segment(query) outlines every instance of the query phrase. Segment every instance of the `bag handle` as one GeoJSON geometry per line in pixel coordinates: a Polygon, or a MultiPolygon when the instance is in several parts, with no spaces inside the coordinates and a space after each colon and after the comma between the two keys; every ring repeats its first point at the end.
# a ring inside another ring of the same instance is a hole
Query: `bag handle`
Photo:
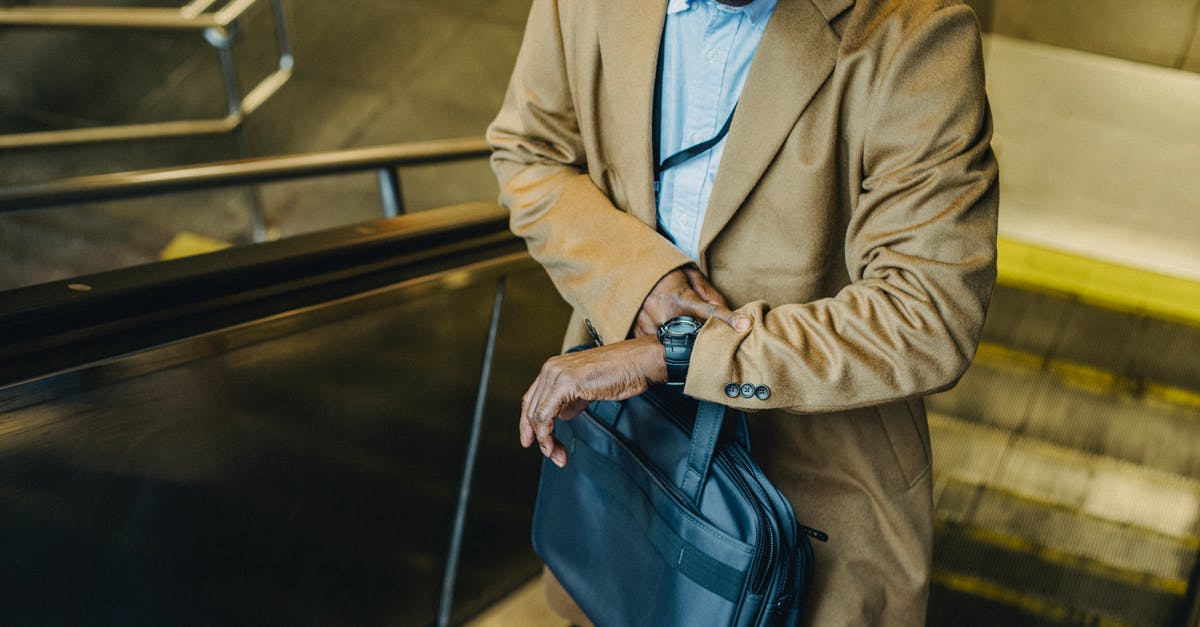
{"type": "Polygon", "coordinates": [[[703,485],[708,475],[727,407],[721,404],[700,400],[693,428],[686,470],[680,488],[693,504],[698,507],[703,485]]]}

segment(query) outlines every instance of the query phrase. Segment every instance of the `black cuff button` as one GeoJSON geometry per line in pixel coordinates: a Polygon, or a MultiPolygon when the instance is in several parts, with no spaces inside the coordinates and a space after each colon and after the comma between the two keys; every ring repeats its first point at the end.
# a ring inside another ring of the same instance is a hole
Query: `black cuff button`
{"type": "Polygon", "coordinates": [[[770,390],[767,386],[763,385],[759,385],[755,390],[755,395],[758,400],[762,401],[766,401],[770,396],[770,390]]]}
{"type": "Polygon", "coordinates": [[[724,387],[724,391],[727,397],[736,398],[739,394],[740,387],[737,383],[731,382],[724,387]]]}
{"type": "Polygon", "coordinates": [[[740,388],[740,393],[742,397],[747,399],[752,398],[755,394],[756,389],[754,385],[750,383],[744,383],[740,388]]]}

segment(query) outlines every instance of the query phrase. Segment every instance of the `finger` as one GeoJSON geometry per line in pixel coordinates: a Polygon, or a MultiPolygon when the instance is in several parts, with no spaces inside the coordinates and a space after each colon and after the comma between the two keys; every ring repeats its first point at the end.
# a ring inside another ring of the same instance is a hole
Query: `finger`
{"type": "Polygon", "coordinates": [[[534,439],[534,435],[530,413],[532,407],[531,398],[538,380],[535,379],[534,383],[529,387],[523,396],[519,421],[519,436],[522,447],[527,448],[532,445],[534,439]]]}
{"type": "Polygon", "coordinates": [[[744,332],[749,330],[751,326],[751,321],[749,317],[743,314],[732,311],[723,306],[716,306],[713,310],[711,316],[720,320],[738,332],[744,332]]]}
{"type": "Polygon", "coordinates": [[[566,467],[567,459],[567,453],[565,448],[561,443],[554,439],[551,453],[548,458],[560,468],[566,467]]]}
{"type": "Polygon", "coordinates": [[[554,417],[558,415],[559,407],[562,403],[552,402],[535,411],[535,416],[545,417],[545,419],[537,421],[534,426],[535,435],[541,451],[545,456],[550,457],[554,451],[555,441],[553,437],[554,425],[555,427],[554,417]]]}
{"type": "Polygon", "coordinates": [[[644,308],[638,314],[634,333],[635,337],[639,337],[656,334],[657,330],[657,326],[651,314],[644,308]]]}
{"type": "Polygon", "coordinates": [[[552,422],[554,414],[546,414],[543,410],[546,395],[553,386],[553,381],[557,376],[557,368],[554,363],[556,358],[552,357],[543,366],[530,391],[528,405],[526,409],[526,416],[536,438],[536,432],[540,424],[548,421],[552,422]]]}
{"type": "Polygon", "coordinates": [[[724,307],[728,307],[727,301],[712,285],[704,274],[695,268],[688,267],[683,270],[690,286],[701,298],[710,303],[724,307]]]}
{"type": "Polygon", "coordinates": [[[589,401],[584,399],[580,399],[566,405],[563,409],[561,409],[558,416],[560,419],[567,420],[571,419],[579,415],[589,405],[589,401]]]}
{"type": "Polygon", "coordinates": [[[720,309],[721,306],[704,299],[700,294],[691,289],[686,289],[678,295],[676,305],[681,314],[690,316],[698,320],[703,321],[707,319],[716,309],[720,309]]]}
{"type": "Polygon", "coordinates": [[[534,440],[534,432],[530,420],[523,415],[519,421],[519,436],[522,447],[529,448],[532,444],[534,440]]]}

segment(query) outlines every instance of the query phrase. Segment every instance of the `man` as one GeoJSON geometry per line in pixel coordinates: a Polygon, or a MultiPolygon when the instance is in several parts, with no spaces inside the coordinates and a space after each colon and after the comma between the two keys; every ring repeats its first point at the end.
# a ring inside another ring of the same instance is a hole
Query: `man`
{"type": "MultiPolygon", "coordinates": [[[[575,311],[564,347],[586,342],[589,326],[605,346],[550,359],[525,395],[519,429],[523,446],[534,443],[559,466],[571,462],[553,436],[553,417],[572,418],[592,399],[624,399],[668,378],[657,327],[681,314],[707,322],[695,337],[683,392],[748,411],[755,458],[792,502],[800,522],[828,532],[830,541],[815,545],[817,575],[807,621],[811,625],[924,625],[932,545],[930,449],[922,395],[954,385],[974,355],[994,277],[997,188],[977,23],[971,10],[955,0],[776,0],[722,0],[552,0],[535,0],[505,104],[487,133],[513,232],[521,236],[575,311]],[[714,30],[719,10],[738,14],[731,46],[706,48],[709,28],[687,31],[676,24],[701,6],[714,30]],[[722,92],[705,107],[690,105],[705,75],[716,73],[722,92]],[[655,163],[696,142],[704,151],[656,175],[655,163]],[[748,45],[752,59],[739,86],[738,66],[748,45]],[[719,130],[732,109],[727,135],[719,130]]],[[[549,577],[552,601],[570,613],[569,601],[549,577]]]]}

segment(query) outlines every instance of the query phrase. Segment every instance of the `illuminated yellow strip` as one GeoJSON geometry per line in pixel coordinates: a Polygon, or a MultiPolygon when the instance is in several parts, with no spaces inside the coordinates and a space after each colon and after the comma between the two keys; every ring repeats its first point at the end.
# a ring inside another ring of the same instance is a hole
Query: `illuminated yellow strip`
{"type": "MultiPolygon", "coordinates": [[[[1079,610],[1055,601],[1009,588],[981,579],[961,574],[938,570],[933,575],[934,581],[951,590],[1011,606],[1054,621],[1066,622],[1070,619],[1074,623],[1078,618],[1079,610]]],[[[1127,623],[1096,613],[1088,624],[1100,627],[1134,627],[1127,623]]]]}
{"type": "Polygon", "coordinates": [[[1028,494],[1017,492],[1011,489],[989,483],[970,480],[955,476],[951,473],[935,469],[934,476],[935,480],[972,488],[982,488],[994,494],[1000,495],[1007,499],[1018,501],[1037,507],[1059,511],[1082,519],[1117,525],[1146,538],[1161,542],[1173,543],[1191,552],[1200,551],[1200,536],[1178,536],[1155,529],[1127,522],[1114,520],[1081,510],[1076,506],[1028,494]]]}
{"type": "Polygon", "coordinates": [[[159,254],[160,260],[168,260],[211,252],[230,247],[230,243],[187,231],[180,231],[159,254]]]}
{"type": "Polygon", "coordinates": [[[1162,592],[1180,597],[1186,596],[1189,581],[1179,578],[1166,578],[1147,573],[1120,568],[1109,565],[1056,548],[1038,544],[1017,536],[998,531],[939,521],[935,521],[935,527],[940,531],[952,531],[979,543],[1000,548],[1011,553],[1033,556],[1043,561],[1063,566],[1073,570],[1108,579],[1116,580],[1130,585],[1162,592]]]}
{"type": "Polygon", "coordinates": [[[1059,359],[1048,359],[1033,353],[983,341],[978,348],[974,361],[989,367],[1017,373],[1025,373],[1043,371],[1052,375],[1060,382],[1066,386],[1097,394],[1126,393],[1147,399],[1191,410],[1200,410],[1200,392],[1160,383],[1139,381],[1126,377],[1122,377],[1100,368],[1059,359]]]}
{"type": "Polygon", "coordinates": [[[1200,282],[1155,273],[1049,249],[1004,238],[998,240],[998,281],[1002,284],[1024,289],[1072,294],[1084,301],[1105,308],[1200,326],[1200,282]]]}

